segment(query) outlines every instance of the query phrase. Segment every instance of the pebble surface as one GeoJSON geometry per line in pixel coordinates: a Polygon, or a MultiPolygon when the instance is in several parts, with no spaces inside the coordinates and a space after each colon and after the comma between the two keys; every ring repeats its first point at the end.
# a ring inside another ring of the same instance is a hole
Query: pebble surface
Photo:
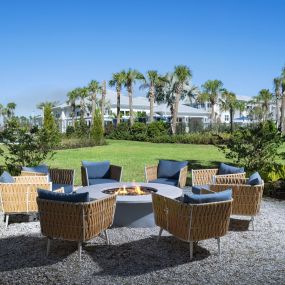
{"type": "Polygon", "coordinates": [[[234,217],[231,221],[229,233],[221,239],[222,252],[220,258],[217,255],[217,242],[213,239],[202,241],[196,247],[193,260],[189,261],[189,245],[164,232],[161,240],[157,243],[158,228],[140,228],[136,229],[124,228],[115,228],[109,230],[111,245],[107,246],[102,238],[98,237],[87,243],[83,249],[82,262],[78,263],[76,243],[56,240],[52,242],[50,256],[46,257],[46,238],[41,235],[39,222],[12,223],[5,230],[4,217],[0,213],[0,284],[112,284],[232,284],[285,284],[285,201],[264,197],[261,212],[255,219],[255,230],[253,231],[248,217],[234,217]]]}

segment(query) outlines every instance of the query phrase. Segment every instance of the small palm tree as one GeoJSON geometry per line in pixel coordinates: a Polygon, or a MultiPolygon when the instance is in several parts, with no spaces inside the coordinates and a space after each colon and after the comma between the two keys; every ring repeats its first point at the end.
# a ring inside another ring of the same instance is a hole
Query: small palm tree
{"type": "Polygon", "coordinates": [[[149,70],[148,72],[147,70],[146,76],[143,81],[144,81],[144,83],[140,85],[140,89],[147,89],[148,91],[149,98],[150,104],[150,119],[149,117],[150,122],[153,122],[154,118],[154,104],[156,96],[156,92],[155,92],[157,87],[161,86],[167,82],[167,81],[166,77],[160,76],[157,71],[153,70],[149,70]]]}
{"type": "Polygon", "coordinates": [[[188,67],[184,65],[179,65],[174,67],[174,76],[176,77],[175,90],[175,100],[173,113],[172,124],[172,133],[176,135],[177,118],[178,116],[179,102],[182,96],[183,91],[185,90],[185,86],[189,86],[189,82],[192,77],[192,73],[189,67],[188,67]]]}
{"type": "Polygon", "coordinates": [[[112,78],[109,82],[109,86],[111,87],[115,87],[116,88],[117,96],[117,125],[120,124],[120,105],[121,91],[122,87],[125,83],[126,73],[125,71],[120,71],[122,72],[114,73],[113,72],[112,78]]]}
{"type": "Polygon", "coordinates": [[[75,127],[76,108],[78,107],[76,103],[76,102],[79,98],[79,88],[77,88],[73,90],[69,92],[68,91],[67,98],[68,96],[67,105],[68,103],[71,107],[71,114],[72,122],[72,126],[75,127]]]}
{"type": "Polygon", "coordinates": [[[97,107],[97,95],[100,91],[101,93],[102,88],[99,82],[95,80],[92,80],[89,84],[87,88],[90,93],[91,100],[92,104],[90,105],[92,105],[91,109],[92,117],[91,121],[93,125],[93,118],[94,118],[97,107]]]}
{"type": "Polygon", "coordinates": [[[143,74],[138,71],[134,69],[130,69],[126,72],[125,72],[126,74],[124,82],[125,87],[127,88],[129,100],[130,118],[130,125],[132,126],[134,122],[133,105],[133,85],[139,80],[144,80],[144,78],[143,74]]]}
{"type": "Polygon", "coordinates": [[[280,106],[279,102],[281,98],[281,78],[279,77],[275,78],[274,78],[273,82],[274,86],[274,92],[276,107],[276,123],[277,127],[279,127],[280,115],[280,106]]]}
{"type": "Polygon", "coordinates": [[[221,94],[221,99],[219,100],[220,106],[221,111],[229,111],[230,115],[230,120],[231,130],[231,134],[233,131],[233,123],[234,113],[235,111],[238,107],[238,102],[235,93],[231,92],[230,93],[227,89],[223,89],[222,93],[221,94]]]}
{"type": "Polygon", "coordinates": [[[223,89],[222,90],[223,85],[222,81],[218,80],[207,80],[202,86],[202,91],[198,97],[197,100],[202,103],[209,102],[211,103],[211,123],[212,125],[215,121],[215,105],[217,104],[219,95],[223,89]]]}
{"type": "Polygon", "coordinates": [[[7,117],[10,118],[14,116],[14,112],[16,108],[16,103],[12,102],[10,102],[9,104],[8,102],[6,109],[7,117]]]}
{"type": "Polygon", "coordinates": [[[258,103],[259,103],[262,110],[262,120],[264,121],[268,119],[270,114],[269,113],[270,102],[271,102],[273,98],[273,94],[268,90],[270,89],[261,89],[259,93],[255,98],[257,102],[258,103]]]}

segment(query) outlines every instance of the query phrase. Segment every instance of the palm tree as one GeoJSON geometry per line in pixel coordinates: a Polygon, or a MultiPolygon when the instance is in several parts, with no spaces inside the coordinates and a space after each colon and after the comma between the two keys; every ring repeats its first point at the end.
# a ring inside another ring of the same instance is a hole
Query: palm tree
{"type": "Polygon", "coordinates": [[[284,132],[285,130],[285,124],[284,120],[285,114],[285,66],[284,66],[281,73],[281,99],[282,97],[281,106],[281,131],[284,132]]]}
{"type": "Polygon", "coordinates": [[[76,103],[76,102],[79,98],[79,92],[80,90],[81,89],[77,88],[73,90],[69,92],[68,91],[67,98],[68,96],[67,105],[68,103],[71,107],[71,110],[72,126],[75,127],[76,108],[78,107],[76,103]]]}
{"type": "Polygon", "coordinates": [[[6,109],[7,117],[10,118],[14,116],[14,112],[16,107],[16,103],[12,102],[10,102],[9,104],[8,102],[6,109]]]}
{"type": "Polygon", "coordinates": [[[273,98],[273,94],[268,90],[270,89],[261,89],[259,93],[255,98],[258,104],[260,104],[260,106],[262,110],[262,120],[264,121],[268,119],[269,117],[269,112],[270,102],[271,102],[273,98]]]}
{"type": "Polygon", "coordinates": [[[95,80],[92,80],[89,84],[87,88],[90,93],[91,100],[92,104],[91,111],[92,115],[92,119],[91,120],[93,126],[93,118],[94,118],[97,106],[97,92],[98,94],[101,90],[101,87],[99,82],[95,80]]]}
{"type": "Polygon", "coordinates": [[[172,122],[172,134],[176,134],[177,119],[178,115],[179,102],[185,89],[185,85],[189,87],[189,82],[192,77],[192,73],[189,67],[188,67],[184,65],[179,65],[174,67],[174,76],[176,77],[175,92],[175,100],[173,113],[172,122]]]}
{"type": "Polygon", "coordinates": [[[221,111],[229,111],[230,115],[230,120],[231,130],[231,134],[233,131],[233,119],[235,110],[238,108],[238,102],[236,96],[236,94],[232,92],[230,92],[226,89],[223,89],[222,93],[221,94],[221,99],[219,100],[220,106],[221,111]]]}
{"type": "Polygon", "coordinates": [[[137,80],[143,80],[144,78],[143,74],[138,71],[134,69],[129,69],[126,73],[125,79],[124,82],[125,87],[127,88],[129,100],[130,118],[130,125],[132,126],[134,122],[133,105],[132,101],[133,99],[133,86],[137,80]]]}
{"type": "Polygon", "coordinates": [[[102,123],[103,131],[104,129],[104,125],[105,127],[104,121],[105,107],[106,91],[106,81],[104,80],[102,84],[102,94],[101,109],[102,123]]]}
{"type": "Polygon", "coordinates": [[[279,101],[281,97],[281,78],[279,77],[275,78],[274,78],[273,82],[274,86],[274,92],[276,107],[276,123],[277,127],[279,127],[280,115],[280,110],[279,101]]]}
{"type": "Polygon", "coordinates": [[[125,83],[125,79],[126,75],[125,71],[120,71],[122,72],[114,73],[113,72],[112,78],[109,82],[109,86],[111,87],[115,87],[116,88],[117,96],[117,125],[120,124],[120,101],[122,85],[125,83]]]}
{"type": "Polygon", "coordinates": [[[163,85],[166,81],[167,80],[166,77],[160,76],[157,71],[153,70],[149,70],[146,74],[146,78],[144,78],[144,83],[140,85],[140,89],[148,89],[148,92],[150,104],[150,119],[149,117],[150,122],[153,122],[154,116],[154,112],[155,92],[157,86],[163,85]]]}
{"type": "Polygon", "coordinates": [[[217,104],[219,95],[221,93],[223,85],[222,81],[218,80],[207,80],[202,86],[202,91],[199,95],[197,99],[198,101],[202,103],[209,102],[211,103],[211,123],[212,125],[215,121],[215,105],[217,104]]]}
{"type": "Polygon", "coordinates": [[[84,115],[86,111],[86,104],[85,99],[89,97],[89,89],[85,87],[81,88],[77,88],[78,96],[80,99],[80,119],[82,123],[84,120],[84,115]]]}

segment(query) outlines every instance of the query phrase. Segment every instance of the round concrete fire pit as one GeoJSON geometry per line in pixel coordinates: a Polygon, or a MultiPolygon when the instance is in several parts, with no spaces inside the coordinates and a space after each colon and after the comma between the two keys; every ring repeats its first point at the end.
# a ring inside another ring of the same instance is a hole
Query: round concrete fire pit
{"type": "Polygon", "coordinates": [[[121,182],[119,183],[115,183],[101,184],[84,187],[77,190],[78,193],[89,192],[90,198],[97,199],[103,198],[108,196],[107,192],[111,189],[118,189],[124,187],[128,188],[136,186],[141,186],[150,189],[149,194],[141,195],[118,195],[114,220],[113,226],[118,227],[126,226],[129,227],[151,227],[155,226],[152,206],[152,202],[151,191],[163,196],[175,199],[182,195],[182,189],[172,186],[163,184],[151,183],[125,183],[121,182]]]}

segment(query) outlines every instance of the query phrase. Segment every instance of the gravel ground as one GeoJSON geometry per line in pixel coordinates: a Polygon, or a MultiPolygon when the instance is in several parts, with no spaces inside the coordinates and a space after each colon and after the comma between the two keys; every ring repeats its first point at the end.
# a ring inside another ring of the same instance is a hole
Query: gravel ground
{"type": "Polygon", "coordinates": [[[53,240],[50,257],[45,257],[46,238],[41,236],[39,222],[13,223],[5,230],[3,219],[3,215],[0,215],[0,284],[160,284],[285,284],[285,201],[281,201],[270,198],[265,198],[262,207],[261,213],[255,220],[255,231],[252,231],[247,218],[238,217],[231,220],[229,235],[222,238],[222,254],[220,259],[217,255],[217,242],[213,239],[200,242],[195,251],[194,260],[190,262],[189,257],[188,245],[165,233],[158,244],[156,240],[158,228],[137,229],[119,228],[109,230],[109,234],[112,245],[106,246],[101,238],[95,238],[84,247],[81,265],[77,261],[76,243],[53,240]]]}

